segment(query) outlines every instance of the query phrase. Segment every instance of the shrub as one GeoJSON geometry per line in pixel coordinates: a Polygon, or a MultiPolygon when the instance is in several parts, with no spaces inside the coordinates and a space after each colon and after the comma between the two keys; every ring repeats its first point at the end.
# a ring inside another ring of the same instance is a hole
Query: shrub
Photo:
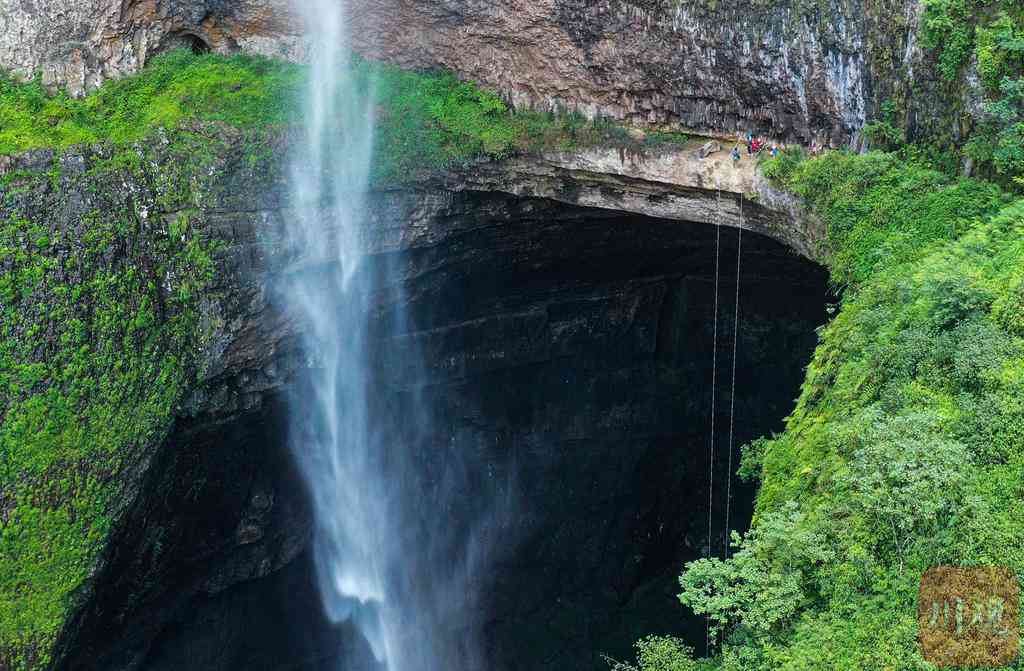
{"type": "Polygon", "coordinates": [[[880,118],[866,124],[863,130],[865,137],[872,146],[880,149],[889,151],[897,149],[905,143],[905,134],[898,122],[895,104],[890,100],[882,104],[880,118]]]}
{"type": "Polygon", "coordinates": [[[925,8],[922,24],[922,34],[924,46],[931,49],[939,49],[939,71],[947,81],[955,80],[969,57],[974,43],[974,27],[973,15],[976,8],[976,0],[925,0],[925,8]]]}
{"type": "MultiPolygon", "coordinates": [[[[916,543],[933,549],[949,542],[949,529],[954,518],[963,508],[973,463],[972,457],[964,445],[943,436],[942,419],[933,413],[914,411],[894,416],[884,415],[876,408],[868,408],[857,424],[857,437],[861,444],[838,477],[835,486],[843,498],[841,504],[852,515],[859,516],[868,529],[872,529],[878,544],[876,551],[885,560],[895,560],[899,573],[903,572],[916,543]]],[[[937,552],[925,552],[931,558],[937,552]]]]}
{"type": "Polygon", "coordinates": [[[695,613],[708,616],[713,639],[740,626],[758,636],[776,633],[802,608],[811,603],[813,592],[810,577],[815,566],[832,558],[817,527],[801,513],[795,502],[791,502],[781,510],[768,514],[742,538],[733,532],[734,555],[727,560],[703,559],[688,563],[680,579],[682,590],[679,599],[695,613]]]}
{"type": "Polygon", "coordinates": [[[648,636],[638,641],[635,645],[637,660],[635,665],[633,664],[609,660],[611,671],[695,671],[699,668],[693,657],[693,650],[677,638],[660,636],[648,636]]]}

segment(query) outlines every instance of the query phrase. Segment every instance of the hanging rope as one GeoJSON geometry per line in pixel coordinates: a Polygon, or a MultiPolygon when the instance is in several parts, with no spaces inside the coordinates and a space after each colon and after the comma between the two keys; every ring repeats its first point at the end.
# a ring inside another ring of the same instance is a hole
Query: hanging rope
{"type": "Polygon", "coordinates": [[[725,558],[729,558],[729,537],[731,498],[731,484],[733,477],[734,425],[736,388],[736,375],[738,346],[740,290],[742,244],[743,229],[745,222],[743,212],[743,197],[741,193],[739,200],[739,207],[740,223],[738,231],[734,315],[734,329],[732,364],[732,378],[731,387],[728,466],[725,523],[725,558]]]}
{"type": "MultiPolygon", "coordinates": [[[[712,512],[714,480],[715,446],[716,385],[717,381],[717,346],[719,294],[719,277],[721,217],[721,190],[719,185],[717,192],[717,208],[715,220],[716,233],[715,244],[714,314],[711,398],[711,404],[709,474],[707,558],[711,556],[713,535],[712,520],[712,512]]],[[[710,618],[706,615],[706,654],[710,655],[710,618]]]]}

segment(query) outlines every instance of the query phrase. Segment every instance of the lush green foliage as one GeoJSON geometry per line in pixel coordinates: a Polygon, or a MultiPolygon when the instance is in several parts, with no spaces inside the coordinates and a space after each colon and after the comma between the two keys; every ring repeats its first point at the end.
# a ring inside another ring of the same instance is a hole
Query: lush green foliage
{"type": "MultiPolygon", "coordinates": [[[[20,83],[0,77],[0,155],[36,148],[65,148],[72,145],[111,142],[121,145],[142,141],[158,128],[171,129],[195,122],[219,122],[246,129],[281,129],[297,122],[295,115],[306,69],[292,64],[251,56],[197,55],[183,49],[154,58],[139,75],[110,82],[80,101],[64,94],[48,95],[39,81],[20,83]]],[[[637,140],[618,125],[603,120],[589,121],[575,114],[514,113],[495,95],[448,73],[417,73],[358,59],[351,66],[354,89],[374,102],[377,130],[374,174],[379,180],[407,180],[421,173],[484,157],[504,157],[516,152],[600,144],[638,151],[686,142],[686,136],[674,133],[651,133],[637,140]]]]}
{"type": "Polygon", "coordinates": [[[975,15],[981,5],[986,4],[986,0],[926,0],[922,29],[923,43],[926,48],[939,50],[939,71],[946,80],[953,81],[959,76],[961,70],[969,58],[974,45],[975,15]]]}
{"type": "Polygon", "coordinates": [[[374,64],[360,63],[359,74],[366,90],[373,90],[378,106],[376,176],[389,181],[406,179],[423,171],[467,162],[480,157],[506,157],[515,153],[557,149],[567,150],[594,145],[617,147],[627,151],[639,152],[685,143],[688,138],[680,133],[654,132],[636,138],[620,126],[606,120],[590,121],[576,114],[511,112],[497,96],[446,73],[427,75],[374,64]]]}
{"type": "Polygon", "coordinates": [[[785,157],[769,167],[776,178],[802,196],[829,227],[829,249],[835,279],[846,286],[841,311],[823,331],[797,406],[783,434],[748,447],[743,466],[748,473],[760,467],[762,481],[753,529],[735,541],[736,553],[728,560],[702,560],[688,565],[681,579],[683,603],[704,614],[727,636],[715,664],[724,669],[927,669],[916,648],[916,587],[923,571],[934,564],[1002,564],[1024,575],[1024,316],[1024,201],[1009,204],[989,184],[950,180],[883,154],[856,156],[832,153],[809,162],[785,157]]]}
{"type": "Polygon", "coordinates": [[[697,671],[701,667],[693,658],[693,650],[684,644],[678,639],[671,637],[648,636],[635,643],[637,661],[635,665],[630,663],[608,660],[612,671],[697,671]]]}
{"type": "Polygon", "coordinates": [[[218,121],[241,127],[252,127],[282,124],[290,119],[291,103],[301,82],[301,70],[289,64],[255,57],[239,56],[228,58],[212,55],[197,55],[183,49],[154,58],[140,75],[110,82],[83,99],[73,99],[63,93],[49,96],[38,80],[22,84],[6,78],[0,79],[0,155],[35,148],[63,148],[77,144],[94,144],[101,141],[128,143],[142,140],[158,128],[174,128],[187,121],[218,121]]]}
{"type": "Polygon", "coordinates": [[[881,106],[881,115],[873,121],[866,124],[863,131],[868,142],[874,147],[889,151],[901,148],[906,141],[906,135],[896,118],[897,112],[895,104],[891,101],[886,101],[881,106]]]}
{"type": "MultiPolygon", "coordinates": [[[[990,169],[1008,182],[1024,180],[1024,7],[1012,0],[927,0],[922,32],[924,44],[938,54],[939,72],[949,82],[956,82],[973,55],[977,63],[977,70],[986,98],[982,117],[964,149],[965,154],[973,159],[984,169],[990,169]]],[[[893,148],[884,141],[877,146],[893,148]]],[[[883,126],[872,126],[872,130],[882,130],[883,126]]]]}
{"type": "Polygon", "coordinates": [[[828,160],[802,161],[799,154],[787,155],[765,166],[766,173],[803,198],[813,210],[822,216],[827,225],[827,249],[821,251],[827,257],[833,280],[839,285],[858,285],[873,277],[878,269],[919,257],[927,249],[938,243],[953,239],[999,209],[1006,198],[995,185],[973,180],[956,180],[936,171],[906,162],[891,154],[874,153],[863,156],[835,152],[829,155],[828,160]]]}

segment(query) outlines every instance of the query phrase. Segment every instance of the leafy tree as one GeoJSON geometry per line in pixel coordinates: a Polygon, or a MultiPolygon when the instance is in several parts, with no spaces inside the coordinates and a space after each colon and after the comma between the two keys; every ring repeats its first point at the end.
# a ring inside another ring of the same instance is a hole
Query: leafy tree
{"type": "Polygon", "coordinates": [[[936,548],[949,541],[949,529],[966,504],[966,486],[970,483],[973,460],[965,446],[942,435],[940,418],[932,413],[915,411],[894,417],[884,415],[876,406],[867,410],[863,419],[857,423],[861,444],[837,479],[837,488],[846,495],[842,506],[861,519],[876,534],[881,555],[895,558],[899,572],[903,572],[915,544],[931,548],[930,558],[939,554],[936,548]]]}
{"type": "Polygon", "coordinates": [[[814,592],[810,577],[815,567],[834,558],[819,530],[806,519],[795,502],[790,502],[781,511],[769,513],[742,538],[733,532],[734,555],[728,559],[702,559],[689,563],[680,579],[682,590],[679,599],[697,614],[709,616],[713,638],[737,628],[742,627],[757,635],[774,633],[787,624],[800,609],[811,602],[814,592]]]}
{"type": "Polygon", "coordinates": [[[635,644],[637,659],[636,664],[626,663],[608,659],[611,671],[695,671],[699,668],[697,662],[693,658],[693,650],[677,638],[662,636],[649,636],[642,639],[635,644]]]}

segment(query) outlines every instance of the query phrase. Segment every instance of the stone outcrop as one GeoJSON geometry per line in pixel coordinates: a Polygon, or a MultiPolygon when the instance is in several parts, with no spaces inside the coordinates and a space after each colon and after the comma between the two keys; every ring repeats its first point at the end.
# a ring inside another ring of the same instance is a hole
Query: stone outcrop
{"type": "MultiPolygon", "coordinates": [[[[615,149],[592,148],[574,152],[521,156],[499,161],[483,161],[451,171],[433,174],[400,188],[374,192],[366,237],[367,253],[413,252],[440,246],[487,221],[509,220],[508,203],[522,198],[529,202],[553,201],[594,211],[596,216],[633,214],[682,229],[680,235],[702,236],[703,225],[719,225],[763,235],[812,262],[823,262],[824,227],[791,197],[774,189],[748,157],[735,166],[725,152],[700,160],[698,143],[687,147],[626,156],[615,149]],[[477,194],[505,194],[514,200],[481,198],[477,194]]],[[[205,218],[213,236],[232,239],[224,261],[229,284],[216,290],[236,302],[226,310],[236,318],[217,318],[227,325],[206,364],[207,381],[187,403],[190,415],[222,418],[256,407],[290,379],[289,368],[299,364],[290,332],[292,321],[288,314],[271,310],[269,290],[261,284],[236,285],[237,277],[259,277],[263,273],[333,261],[332,257],[298,259],[286,245],[284,232],[288,215],[281,193],[238,182],[232,201],[263,203],[259,212],[232,213],[229,208],[216,208],[205,218]]]]}
{"type": "Polygon", "coordinates": [[[822,261],[824,232],[821,222],[803,210],[796,200],[774,188],[758,169],[759,161],[745,156],[735,163],[725,150],[701,158],[702,142],[694,141],[683,146],[632,154],[616,149],[590,148],[572,152],[551,152],[538,156],[519,157],[497,163],[480,164],[459,173],[442,185],[452,190],[498,191],[526,197],[543,197],[570,204],[632,213],[669,220],[715,224],[754,231],[772,238],[812,261],[822,261]]]}
{"type": "Polygon", "coordinates": [[[821,5],[796,2],[751,3],[732,0],[721,2],[677,2],[673,0],[512,0],[496,3],[474,1],[413,3],[398,1],[359,3],[363,11],[356,13],[363,50],[409,67],[439,64],[498,89],[518,106],[579,111],[589,116],[604,114],[634,125],[673,125],[702,132],[732,133],[746,129],[809,142],[812,137],[837,143],[849,141],[863,124],[870,104],[866,58],[867,43],[860,3],[838,1],[821,5]]]}
{"type": "MultiPolygon", "coordinates": [[[[915,37],[922,0],[855,1],[750,3],[738,0],[683,2],[672,0],[504,0],[495,3],[476,0],[354,0],[350,15],[357,48],[367,55],[414,68],[445,67],[501,92],[513,104],[541,109],[575,110],[589,116],[604,115],[638,126],[677,127],[710,134],[731,135],[743,129],[807,144],[814,140],[836,145],[857,141],[860,128],[889,98],[905,103],[908,126],[928,129],[950,109],[934,105],[932,91],[936,85],[928,57],[920,51],[915,37]]],[[[110,78],[132,73],[158,52],[181,45],[227,53],[241,51],[301,59],[300,29],[287,0],[0,0],[0,66],[27,76],[39,71],[48,85],[66,85],[76,95],[110,78]]]]}
{"type": "Polygon", "coordinates": [[[80,95],[110,79],[116,79],[137,71],[153,56],[168,49],[183,47],[227,53],[241,51],[296,59],[299,53],[296,23],[289,18],[287,0],[241,0],[230,2],[218,0],[0,0],[0,67],[25,78],[40,74],[45,85],[66,87],[73,95],[80,95]]]}

